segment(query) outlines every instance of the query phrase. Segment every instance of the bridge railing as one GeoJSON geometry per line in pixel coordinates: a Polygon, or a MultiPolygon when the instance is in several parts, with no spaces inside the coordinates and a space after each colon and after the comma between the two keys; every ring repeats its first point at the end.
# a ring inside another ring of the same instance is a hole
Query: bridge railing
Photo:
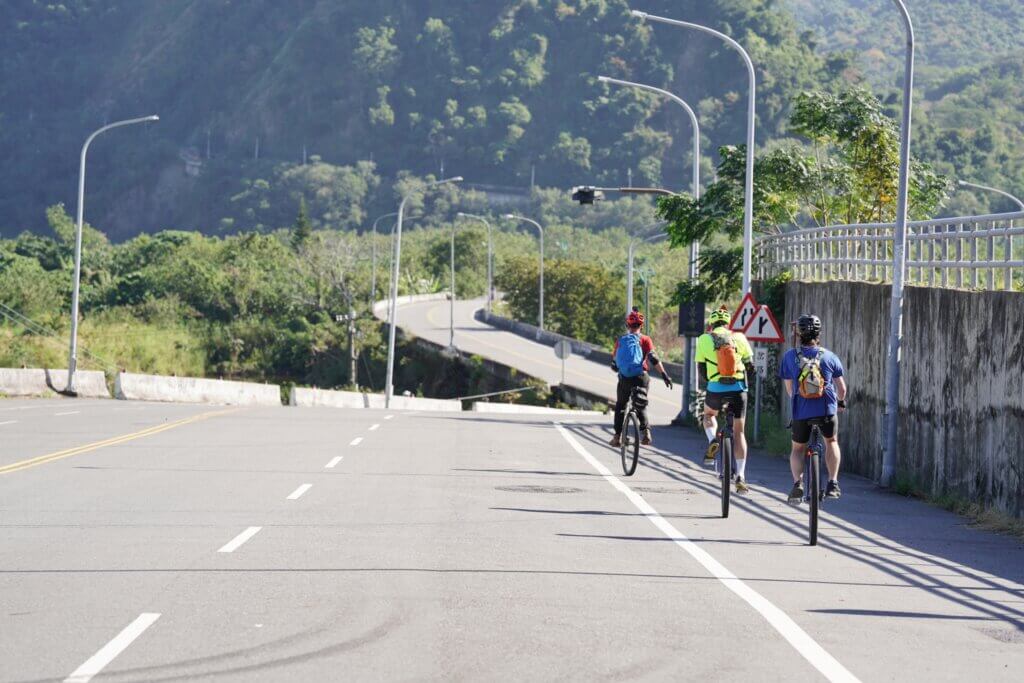
{"type": "MultiPolygon", "coordinates": [[[[1018,212],[910,222],[907,231],[906,281],[909,285],[991,290],[1011,290],[1024,286],[1024,212],[1018,212]]],[[[868,282],[892,282],[892,251],[894,223],[880,223],[807,228],[759,238],[755,245],[759,274],[762,280],[790,270],[796,280],[806,281],[846,280],[868,282]]]]}

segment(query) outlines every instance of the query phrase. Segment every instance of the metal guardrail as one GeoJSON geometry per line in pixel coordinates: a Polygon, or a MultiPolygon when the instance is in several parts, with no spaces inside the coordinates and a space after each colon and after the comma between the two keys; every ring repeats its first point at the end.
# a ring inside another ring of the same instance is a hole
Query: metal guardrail
{"type": "MultiPolygon", "coordinates": [[[[1012,290],[1024,286],[1024,212],[1018,212],[910,222],[907,230],[906,281],[907,285],[989,290],[1012,290]]],[[[755,244],[759,276],[763,280],[789,270],[795,279],[805,281],[843,280],[884,283],[892,281],[892,248],[894,223],[831,226],[801,229],[760,238],[755,244]]]]}

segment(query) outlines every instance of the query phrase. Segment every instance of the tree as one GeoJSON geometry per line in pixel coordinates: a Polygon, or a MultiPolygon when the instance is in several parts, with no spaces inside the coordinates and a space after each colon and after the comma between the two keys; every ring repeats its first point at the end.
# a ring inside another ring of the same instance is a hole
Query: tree
{"type": "Polygon", "coordinates": [[[305,197],[300,198],[298,213],[293,226],[291,243],[293,250],[298,251],[310,238],[312,234],[312,226],[307,215],[305,197]]]}
{"type": "MultiPolygon", "coordinates": [[[[804,92],[796,97],[790,122],[793,131],[807,138],[808,144],[792,143],[757,156],[754,172],[754,230],[760,233],[778,233],[795,227],[893,221],[895,216],[899,166],[898,153],[899,138],[897,124],[884,113],[880,101],[867,91],[858,89],[835,95],[822,92],[804,92]]],[[[743,256],[733,245],[743,234],[745,147],[722,147],[716,181],[710,184],[698,201],[685,194],[660,199],[657,213],[666,220],[672,248],[688,247],[693,240],[706,244],[701,253],[701,283],[681,283],[675,301],[726,299],[739,287],[741,278],[736,265],[743,256]]],[[[911,167],[908,211],[912,219],[933,217],[947,197],[949,181],[926,164],[915,160],[911,167]]]]}

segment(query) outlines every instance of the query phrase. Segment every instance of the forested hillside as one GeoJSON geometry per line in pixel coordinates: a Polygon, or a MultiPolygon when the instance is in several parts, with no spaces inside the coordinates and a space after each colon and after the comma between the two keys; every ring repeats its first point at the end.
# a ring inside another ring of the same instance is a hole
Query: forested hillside
{"type": "MultiPolygon", "coordinates": [[[[960,178],[990,184],[1024,197],[1024,162],[1021,151],[1024,140],[1024,107],[1021,89],[1024,61],[1021,51],[1021,36],[1024,31],[1024,3],[1019,0],[906,0],[914,22],[917,47],[916,71],[917,97],[915,151],[940,170],[960,178]]],[[[880,93],[894,92],[902,86],[904,35],[902,20],[892,0],[784,0],[783,4],[803,26],[817,33],[821,53],[848,52],[865,78],[880,93]]],[[[960,192],[951,198],[947,211],[957,213],[1011,210],[1014,205],[991,194],[960,192]]]]}
{"type": "MultiPolygon", "coordinates": [[[[370,4],[336,0],[65,0],[61,3],[13,0],[0,4],[0,153],[6,161],[0,169],[0,235],[45,228],[43,208],[61,200],[73,206],[79,146],[90,131],[105,122],[152,112],[162,116],[159,124],[114,132],[97,142],[90,154],[89,215],[114,239],[167,227],[229,232],[285,226],[293,218],[300,195],[311,201],[311,216],[328,228],[364,225],[367,214],[392,204],[394,179],[402,173],[460,173],[473,183],[520,186],[567,186],[585,181],[650,183],[682,187],[688,177],[689,125],[679,111],[636,91],[610,91],[595,81],[600,73],[670,86],[700,109],[707,153],[742,140],[746,73],[735,54],[699,34],[641,24],[629,17],[625,0],[384,0],[370,4]]],[[[643,9],[688,18],[727,30],[748,44],[759,67],[761,141],[779,134],[789,96],[806,87],[834,86],[846,63],[817,56],[773,0],[649,0],[643,9]]]]}

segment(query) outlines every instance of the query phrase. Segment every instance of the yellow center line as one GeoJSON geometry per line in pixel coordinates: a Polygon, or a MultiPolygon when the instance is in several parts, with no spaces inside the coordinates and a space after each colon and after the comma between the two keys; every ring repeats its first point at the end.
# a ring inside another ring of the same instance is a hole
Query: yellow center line
{"type": "Polygon", "coordinates": [[[29,459],[24,460],[0,467],[0,475],[8,474],[65,458],[84,453],[150,436],[179,427],[238,411],[238,407],[226,410],[211,411],[173,422],[154,426],[140,431],[84,445],[29,459]]]}

